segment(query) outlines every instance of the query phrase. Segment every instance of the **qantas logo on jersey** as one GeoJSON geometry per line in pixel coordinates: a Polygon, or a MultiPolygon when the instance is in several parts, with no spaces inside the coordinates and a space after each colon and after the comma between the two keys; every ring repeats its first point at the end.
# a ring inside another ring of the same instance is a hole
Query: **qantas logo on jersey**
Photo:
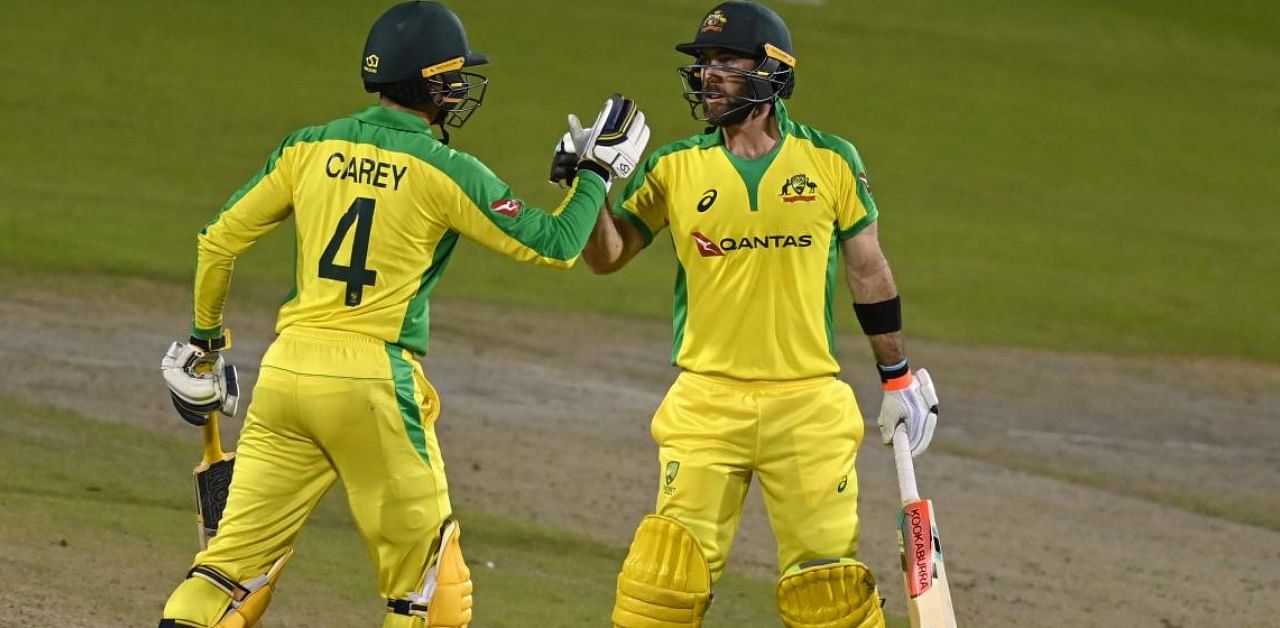
{"type": "Polygon", "coordinates": [[[696,231],[691,233],[699,252],[701,256],[706,257],[723,256],[724,253],[711,239],[699,232],[696,231]]]}
{"type": "Polygon", "coordinates": [[[770,234],[759,236],[728,237],[717,240],[695,230],[691,235],[697,247],[699,254],[703,257],[713,257],[724,256],[730,252],[742,250],[797,248],[806,248],[812,246],[812,236],[807,234],[798,235],[770,234]]]}
{"type": "Polygon", "coordinates": [[[517,218],[524,204],[520,200],[514,199],[505,199],[492,202],[490,206],[491,211],[512,218],[517,218]]]}

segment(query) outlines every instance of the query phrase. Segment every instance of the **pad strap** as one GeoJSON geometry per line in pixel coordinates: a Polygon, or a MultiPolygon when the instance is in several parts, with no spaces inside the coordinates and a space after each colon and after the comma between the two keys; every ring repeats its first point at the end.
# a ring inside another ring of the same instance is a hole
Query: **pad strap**
{"type": "Polygon", "coordinates": [[[206,580],[231,598],[234,602],[239,603],[252,592],[247,588],[214,569],[203,565],[196,565],[189,570],[187,578],[196,577],[206,580]]]}
{"type": "Polygon", "coordinates": [[[421,616],[425,614],[427,610],[427,604],[418,604],[406,599],[387,599],[387,606],[388,612],[408,616],[421,616]]]}

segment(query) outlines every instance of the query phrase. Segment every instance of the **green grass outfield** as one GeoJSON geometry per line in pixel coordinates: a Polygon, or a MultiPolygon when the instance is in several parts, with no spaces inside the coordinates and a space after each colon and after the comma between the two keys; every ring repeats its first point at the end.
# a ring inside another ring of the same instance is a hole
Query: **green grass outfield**
{"type": "MultiPolygon", "coordinates": [[[[154,625],[169,591],[182,579],[196,546],[190,470],[199,454],[199,437],[181,440],[140,429],[91,420],[69,412],[0,399],[0,592],[0,617],[30,625],[154,625]]],[[[460,508],[466,550],[477,589],[476,625],[499,628],[561,628],[602,625],[612,606],[615,576],[626,551],[460,508]]],[[[374,574],[338,489],[325,499],[305,529],[272,607],[270,627],[376,625],[383,612],[374,584],[374,574]]],[[[717,588],[717,602],[708,615],[707,628],[776,626],[773,583],[726,574],[717,588]]]]}
{"type": "MultiPolygon", "coordinates": [[[[1130,0],[979,0],[963,3],[837,0],[824,7],[773,3],[793,26],[799,62],[795,117],[854,139],[865,157],[882,212],[883,239],[903,290],[910,334],[958,342],[1106,352],[1230,356],[1280,362],[1280,230],[1274,217],[1280,187],[1280,18],[1269,0],[1231,2],[1130,0]]],[[[8,86],[0,97],[0,187],[0,265],[18,270],[100,271],[186,282],[192,269],[193,233],[291,130],[356,110],[368,103],[355,73],[367,26],[389,2],[250,3],[72,2],[15,4],[0,25],[8,86]]],[[[672,44],[691,36],[705,6],[677,0],[571,0],[550,5],[500,0],[455,0],[476,48],[491,55],[489,100],[468,127],[455,133],[455,145],[481,157],[532,201],[554,204],[558,194],[544,183],[548,154],[569,110],[587,118],[615,88],[635,96],[649,113],[656,145],[696,131],[680,98],[672,44]]],[[[440,295],[653,317],[668,316],[673,267],[666,237],[625,271],[609,278],[520,267],[475,246],[463,247],[440,287],[440,295]]],[[[283,295],[292,261],[290,238],[276,234],[246,257],[238,281],[283,295]]]]}

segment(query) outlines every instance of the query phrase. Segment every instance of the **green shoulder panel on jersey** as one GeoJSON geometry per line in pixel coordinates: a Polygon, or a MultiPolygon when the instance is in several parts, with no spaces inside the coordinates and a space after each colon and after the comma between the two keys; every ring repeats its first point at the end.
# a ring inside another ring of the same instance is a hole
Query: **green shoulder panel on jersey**
{"type": "Polygon", "coordinates": [[[654,172],[662,159],[678,152],[695,148],[707,148],[715,144],[708,140],[716,140],[717,135],[700,134],[667,144],[653,151],[627,183],[612,209],[614,214],[625,219],[637,229],[644,238],[645,247],[651,242],[655,234],[651,228],[637,215],[624,208],[625,203],[633,197],[647,181],[650,173],[654,172]]]}
{"type": "Polygon", "coordinates": [[[809,141],[817,148],[834,152],[848,165],[854,178],[858,198],[867,211],[866,215],[853,225],[839,232],[840,240],[847,240],[855,235],[877,220],[878,212],[874,200],[866,183],[866,170],[855,147],[850,141],[835,135],[822,132],[802,124],[791,122],[788,130],[798,138],[809,141]]]}
{"type": "Polygon", "coordinates": [[[253,174],[249,181],[235,192],[230,197],[213,217],[201,229],[199,233],[203,234],[243,197],[269,175],[274,172],[281,158],[288,149],[300,143],[318,141],[325,139],[347,139],[343,137],[334,137],[329,134],[330,125],[313,126],[300,129],[286,137],[272,154],[268,158],[263,167],[253,174]]]}

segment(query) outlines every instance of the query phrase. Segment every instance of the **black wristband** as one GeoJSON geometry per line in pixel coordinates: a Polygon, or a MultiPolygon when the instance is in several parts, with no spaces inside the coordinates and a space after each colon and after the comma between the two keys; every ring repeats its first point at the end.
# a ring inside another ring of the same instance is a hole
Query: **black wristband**
{"type": "Polygon", "coordinates": [[[877,364],[877,369],[882,383],[907,375],[910,371],[908,362],[905,358],[900,362],[893,365],[885,365],[877,364]]]}
{"type": "Polygon", "coordinates": [[[216,338],[208,339],[199,338],[193,335],[189,338],[189,343],[198,347],[205,351],[221,351],[229,348],[231,341],[229,330],[224,330],[222,334],[216,338]]]}
{"type": "Polygon", "coordinates": [[[595,162],[585,159],[578,162],[578,171],[587,170],[599,175],[607,184],[610,179],[610,173],[606,168],[595,162]]]}
{"type": "Polygon", "coordinates": [[[854,302],[853,309],[863,331],[867,336],[896,332],[902,330],[901,300],[899,296],[880,302],[866,304],[854,302]]]}

